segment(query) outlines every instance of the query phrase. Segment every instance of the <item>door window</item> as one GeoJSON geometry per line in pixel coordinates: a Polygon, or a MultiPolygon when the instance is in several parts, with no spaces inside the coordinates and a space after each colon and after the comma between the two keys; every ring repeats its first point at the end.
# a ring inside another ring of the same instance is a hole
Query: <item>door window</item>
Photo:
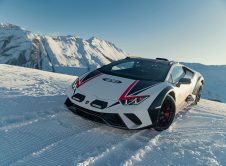
{"type": "Polygon", "coordinates": [[[184,78],[185,73],[182,67],[183,66],[177,66],[175,67],[174,67],[171,73],[171,79],[173,83],[177,83],[183,76],[184,78]]]}

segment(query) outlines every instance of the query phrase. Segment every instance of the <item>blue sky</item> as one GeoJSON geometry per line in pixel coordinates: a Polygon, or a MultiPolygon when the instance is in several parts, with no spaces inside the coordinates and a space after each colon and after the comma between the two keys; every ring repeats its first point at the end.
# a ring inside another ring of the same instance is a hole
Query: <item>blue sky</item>
{"type": "Polygon", "coordinates": [[[0,0],[0,22],[9,22],[23,27],[31,31],[43,34],[75,35],[87,39],[94,36],[113,42],[119,47],[133,55],[152,58],[155,57],[163,57],[180,61],[194,62],[198,62],[206,64],[226,64],[226,0],[0,0]]]}

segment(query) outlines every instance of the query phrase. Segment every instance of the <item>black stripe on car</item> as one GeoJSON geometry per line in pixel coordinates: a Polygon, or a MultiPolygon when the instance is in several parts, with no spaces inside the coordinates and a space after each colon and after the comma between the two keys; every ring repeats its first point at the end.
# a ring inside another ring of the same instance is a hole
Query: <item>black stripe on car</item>
{"type": "Polygon", "coordinates": [[[159,82],[147,81],[141,80],[136,83],[136,84],[130,91],[127,95],[129,96],[130,95],[136,95],[150,88],[151,87],[152,87],[158,83],[159,82]]]}
{"type": "Polygon", "coordinates": [[[115,103],[114,103],[108,107],[107,108],[113,107],[114,106],[120,104],[120,102],[118,101],[115,103]]]}
{"type": "Polygon", "coordinates": [[[97,75],[101,74],[101,72],[97,70],[95,70],[91,72],[79,81],[81,81],[81,83],[97,75]]]}

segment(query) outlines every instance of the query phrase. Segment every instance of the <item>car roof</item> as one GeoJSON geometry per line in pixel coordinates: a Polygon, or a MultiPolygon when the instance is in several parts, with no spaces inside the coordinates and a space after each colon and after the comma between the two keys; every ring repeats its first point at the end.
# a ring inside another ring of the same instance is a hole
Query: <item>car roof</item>
{"type": "Polygon", "coordinates": [[[147,58],[139,57],[128,57],[125,59],[127,59],[142,60],[155,62],[160,63],[165,65],[169,65],[172,66],[174,64],[180,64],[178,62],[174,61],[169,61],[168,59],[162,58],[151,59],[147,58]]]}

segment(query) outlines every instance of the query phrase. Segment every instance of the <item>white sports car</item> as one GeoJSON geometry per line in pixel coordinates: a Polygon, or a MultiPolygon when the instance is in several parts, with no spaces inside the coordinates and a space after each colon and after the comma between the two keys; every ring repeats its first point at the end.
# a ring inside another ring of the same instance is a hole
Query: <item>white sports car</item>
{"type": "Polygon", "coordinates": [[[111,126],[124,129],[136,129],[153,128],[156,130],[161,131],[167,129],[172,123],[176,113],[189,103],[197,104],[200,100],[201,92],[204,82],[203,76],[199,73],[177,62],[171,61],[161,58],[154,59],[134,58],[125,58],[125,59],[113,62],[98,69],[88,73],[75,80],[67,92],[68,97],[65,104],[70,110],[79,115],[94,121],[105,123],[111,126]]]}

